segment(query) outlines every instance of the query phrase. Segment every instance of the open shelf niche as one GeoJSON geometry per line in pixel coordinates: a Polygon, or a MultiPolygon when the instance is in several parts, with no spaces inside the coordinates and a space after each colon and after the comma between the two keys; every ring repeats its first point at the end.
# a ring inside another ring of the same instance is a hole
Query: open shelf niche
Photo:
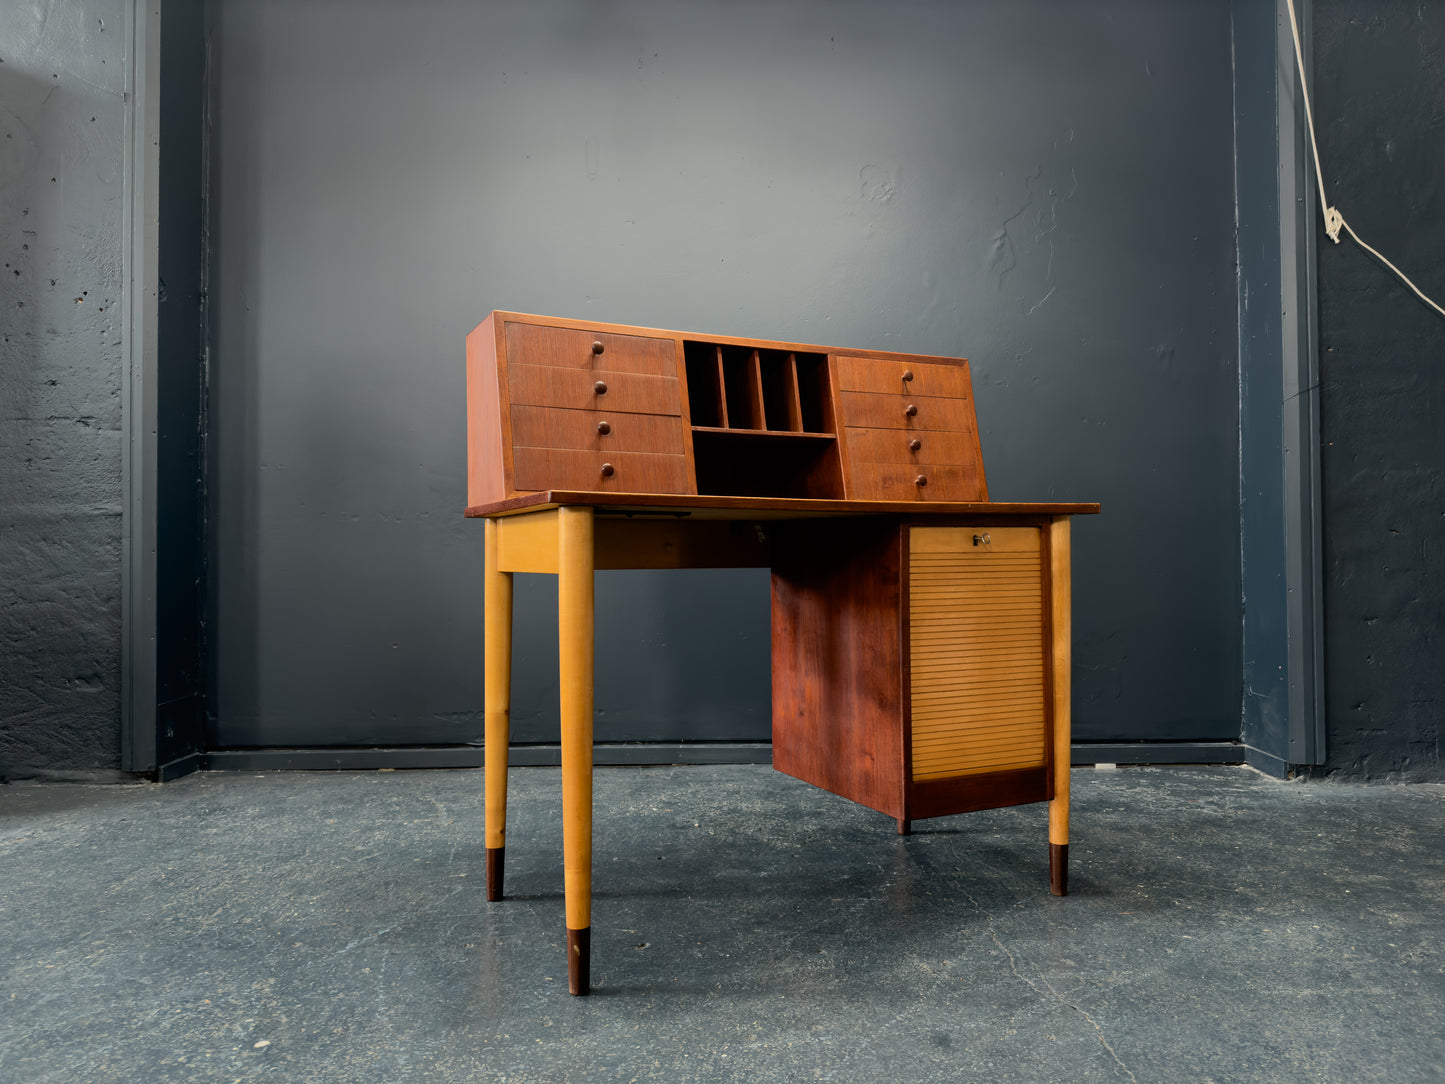
{"type": "Polygon", "coordinates": [[[827,355],[684,340],[684,354],[699,493],[827,499],[843,498],[842,474],[829,385],[827,355]]]}

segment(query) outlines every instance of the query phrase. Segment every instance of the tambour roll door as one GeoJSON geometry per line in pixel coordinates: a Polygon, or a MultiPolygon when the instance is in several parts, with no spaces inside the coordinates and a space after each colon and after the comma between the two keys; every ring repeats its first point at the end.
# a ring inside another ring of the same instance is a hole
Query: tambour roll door
{"type": "Polygon", "coordinates": [[[1041,530],[1035,527],[979,528],[914,528],[910,530],[909,621],[912,778],[919,781],[1039,767],[1046,763],[1047,741],[1045,633],[1041,530]]]}

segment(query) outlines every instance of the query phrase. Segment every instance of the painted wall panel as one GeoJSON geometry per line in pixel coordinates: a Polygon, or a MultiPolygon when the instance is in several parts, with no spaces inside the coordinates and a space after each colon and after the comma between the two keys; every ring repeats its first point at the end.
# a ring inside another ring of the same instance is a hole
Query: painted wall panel
{"type": "MultiPolygon", "coordinates": [[[[219,0],[215,15],[213,352],[210,451],[214,745],[225,746],[479,741],[481,733],[481,525],[464,521],[463,337],[492,307],[711,332],[970,357],[991,495],[996,499],[1101,499],[1105,514],[1075,529],[1076,735],[1083,739],[1234,738],[1240,730],[1239,458],[1230,3],[769,3],[531,3],[219,0]]],[[[768,730],[766,575],[745,572],[602,575],[599,579],[598,738],[763,738],[768,730]]],[[[552,740],[556,724],[552,586],[519,584],[514,728],[518,740],[552,740]]]]}

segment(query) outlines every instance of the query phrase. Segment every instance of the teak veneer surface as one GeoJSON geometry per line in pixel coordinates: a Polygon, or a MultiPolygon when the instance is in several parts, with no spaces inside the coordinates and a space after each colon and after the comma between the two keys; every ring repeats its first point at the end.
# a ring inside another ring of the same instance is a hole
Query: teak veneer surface
{"type": "Polygon", "coordinates": [[[613,568],[767,567],[771,569],[773,750],[776,768],[894,817],[902,834],[914,819],[1048,800],[1051,891],[1067,892],[1070,703],[1070,516],[1099,513],[1097,503],[989,502],[967,360],[688,333],[494,311],[467,338],[468,516],[487,519],[486,629],[487,895],[500,899],[504,866],[512,579],[515,572],[557,575],[566,919],[570,991],[585,994],[589,986],[595,570],[613,568]]]}
{"type": "Polygon", "coordinates": [[[505,516],[542,508],[572,505],[592,505],[599,513],[686,514],[704,516],[712,512],[730,518],[809,518],[823,516],[917,516],[966,518],[971,525],[1006,525],[1017,516],[1055,516],[1099,514],[1099,503],[950,501],[814,500],[784,498],[645,493],[616,493],[594,490],[569,490],[558,488],[467,507],[465,515],[474,518],[505,516]]]}

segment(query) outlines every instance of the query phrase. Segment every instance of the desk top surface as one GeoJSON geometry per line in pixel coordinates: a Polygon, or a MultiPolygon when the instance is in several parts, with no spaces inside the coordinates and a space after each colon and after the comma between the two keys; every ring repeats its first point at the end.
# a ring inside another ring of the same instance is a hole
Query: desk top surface
{"type": "Polygon", "coordinates": [[[549,490],[466,508],[465,516],[475,518],[507,516],[565,506],[589,506],[601,513],[669,515],[721,519],[793,519],[836,516],[885,516],[908,517],[1055,516],[1096,514],[1101,511],[1099,503],[947,502],[806,499],[672,494],[626,494],[611,492],[549,490]]]}

